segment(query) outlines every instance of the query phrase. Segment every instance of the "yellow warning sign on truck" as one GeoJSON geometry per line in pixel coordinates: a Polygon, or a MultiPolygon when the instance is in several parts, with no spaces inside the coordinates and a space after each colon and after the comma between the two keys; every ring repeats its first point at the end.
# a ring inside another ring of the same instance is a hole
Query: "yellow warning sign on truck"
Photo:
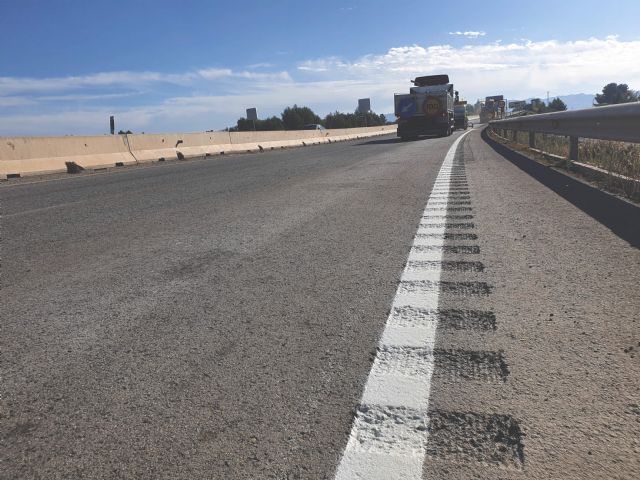
{"type": "Polygon", "coordinates": [[[434,96],[427,96],[423,104],[423,112],[428,116],[435,116],[439,114],[441,110],[441,106],[440,102],[438,98],[434,96]]]}

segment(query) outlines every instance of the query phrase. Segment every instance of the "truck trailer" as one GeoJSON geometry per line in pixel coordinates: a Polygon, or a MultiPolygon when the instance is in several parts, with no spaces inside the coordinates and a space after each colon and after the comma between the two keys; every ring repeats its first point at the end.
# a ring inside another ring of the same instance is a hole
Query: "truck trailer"
{"type": "Polygon", "coordinates": [[[457,98],[454,105],[454,125],[455,129],[468,129],[468,119],[466,107],[467,101],[459,101],[457,98]]]}
{"type": "Polygon", "coordinates": [[[397,134],[401,139],[414,139],[421,135],[435,135],[446,136],[451,135],[454,128],[454,93],[455,95],[453,84],[449,83],[449,75],[429,75],[415,78],[409,94],[394,94],[395,113],[398,125],[397,134]]]}
{"type": "Polygon", "coordinates": [[[484,103],[481,107],[480,114],[480,123],[486,123],[490,121],[504,118],[505,114],[506,106],[506,102],[504,99],[503,95],[497,95],[493,96],[487,96],[484,103]]]}

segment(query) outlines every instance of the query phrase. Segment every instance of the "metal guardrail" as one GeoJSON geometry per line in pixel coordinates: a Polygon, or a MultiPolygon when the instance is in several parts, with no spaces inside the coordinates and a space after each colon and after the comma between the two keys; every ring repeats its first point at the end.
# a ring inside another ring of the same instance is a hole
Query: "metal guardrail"
{"type": "Polygon", "coordinates": [[[512,112],[512,113],[507,115],[508,120],[509,119],[512,118],[525,116],[534,114],[533,112],[525,111],[518,111],[516,112],[512,112]]]}
{"type": "Polygon", "coordinates": [[[578,138],[586,138],[640,143],[640,102],[597,107],[587,109],[540,114],[494,121],[489,122],[492,129],[503,129],[504,137],[507,137],[506,131],[512,131],[514,139],[517,131],[529,132],[529,146],[535,149],[535,134],[539,133],[566,136],[570,138],[569,160],[578,161],[578,138]]]}

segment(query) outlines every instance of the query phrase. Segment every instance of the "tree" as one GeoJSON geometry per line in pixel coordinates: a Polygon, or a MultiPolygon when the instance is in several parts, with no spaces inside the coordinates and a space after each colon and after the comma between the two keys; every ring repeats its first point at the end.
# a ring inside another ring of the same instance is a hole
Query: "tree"
{"type": "Polygon", "coordinates": [[[231,130],[233,131],[252,131],[254,128],[253,122],[243,117],[237,120],[237,125],[236,127],[231,130]]]}
{"type": "Polygon", "coordinates": [[[259,131],[298,130],[303,129],[305,125],[314,124],[320,124],[328,128],[350,128],[368,126],[381,126],[387,124],[387,120],[385,115],[372,112],[367,112],[365,121],[365,116],[357,112],[349,113],[333,112],[322,119],[307,107],[299,107],[295,105],[292,107],[287,107],[283,112],[280,119],[275,116],[265,119],[259,119],[254,122],[243,117],[237,120],[237,125],[226,129],[231,132],[246,131],[259,131]]]}
{"type": "Polygon", "coordinates": [[[357,126],[369,126],[367,127],[386,125],[386,117],[382,114],[378,114],[371,112],[366,113],[366,123],[362,115],[356,112],[355,115],[360,120],[360,124],[357,126]]]}
{"type": "Polygon", "coordinates": [[[465,110],[467,115],[473,115],[475,112],[474,106],[470,104],[466,104],[465,106],[465,110]]]}
{"type": "Polygon", "coordinates": [[[281,115],[283,124],[286,130],[299,130],[303,129],[305,125],[312,124],[321,124],[321,120],[319,116],[314,113],[309,107],[299,107],[294,104],[294,106],[285,108],[281,115]]]}
{"type": "Polygon", "coordinates": [[[243,117],[237,120],[237,127],[232,127],[229,131],[253,131],[255,126],[255,131],[267,131],[284,130],[284,125],[281,119],[275,116],[265,119],[259,119],[254,122],[243,117]]]}
{"type": "Polygon", "coordinates": [[[342,113],[337,111],[327,115],[324,120],[324,124],[326,128],[332,129],[351,128],[358,126],[355,114],[350,114],[342,113]]]}
{"type": "Polygon", "coordinates": [[[565,111],[567,110],[567,106],[560,98],[556,98],[550,102],[546,109],[546,111],[550,112],[557,111],[565,111]]]}
{"type": "Polygon", "coordinates": [[[281,118],[275,116],[271,116],[273,117],[268,118],[261,122],[261,130],[271,131],[278,130],[284,130],[285,128],[281,118]]]}
{"type": "Polygon", "coordinates": [[[547,109],[547,108],[544,102],[539,98],[533,98],[530,103],[526,104],[525,105],[524,109],[525,111],[529,111],[533,113],[544,113],[547,109]]]}
{"type": "Polygon", "coordinates": [[[639,97],[639,93],[629,89],[627,84],[608,83],[602,90],[602,94],[598,94],[595,96],[596,106],[625,103],[638,101],[639,97]]]}
{"type": "Polygon", "coordinates": [[[328,114],[323,121],[325,128],[347,128],[362,127],[366,125],[369,126],[378,126],[385,125],[387,122],[386,118],[384,114],[377,114],[373,112],[368,112],[366,115],[366,123],[365,120],[365,116],[357,112],[351,113],[343,113],[335,111],[337,112],[328,114]]]}

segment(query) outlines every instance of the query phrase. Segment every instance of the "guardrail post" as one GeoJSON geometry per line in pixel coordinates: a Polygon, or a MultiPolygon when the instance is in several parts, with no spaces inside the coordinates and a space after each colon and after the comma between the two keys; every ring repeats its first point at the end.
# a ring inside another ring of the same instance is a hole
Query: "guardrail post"
{"type": "Polygon", "coordinates": [[[529,147],[531,148],[535,148],[535,132],[529,132],[529,147]]]}
{"type": "Polygon", "coordinates": [[[569,139],[569,159],[574,161],[578,161],[578,137],[574,136],[570,136],[569,139]]]}

